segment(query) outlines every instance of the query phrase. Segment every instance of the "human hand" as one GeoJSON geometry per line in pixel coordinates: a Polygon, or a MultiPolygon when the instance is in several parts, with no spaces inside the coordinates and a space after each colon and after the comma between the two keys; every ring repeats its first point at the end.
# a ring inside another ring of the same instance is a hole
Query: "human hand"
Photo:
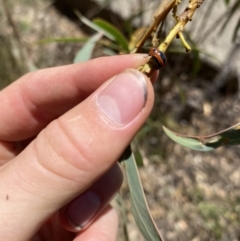
{"type": "Polygon", "coordinates": [[[150,113],[153,103],[153,92],[151,82],[137,70],[125,68],[137,68],[148,60],[141,55],[124,55],[120,56],[98,58],[85,63],[47,69],[29,73],[0,92],[0,223],[0,234],[1,240],[12,241],[47,241],[116,240],[118,221],[116,212],[108,204],[119,189],[122,182],[122,173],[117,163],[118,159],[129,144],[150,113]]]}

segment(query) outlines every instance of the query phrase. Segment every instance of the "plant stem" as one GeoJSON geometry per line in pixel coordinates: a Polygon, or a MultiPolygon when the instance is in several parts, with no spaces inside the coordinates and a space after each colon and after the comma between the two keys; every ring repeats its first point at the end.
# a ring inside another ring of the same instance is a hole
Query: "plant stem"
{"type": "MultiPolygon", "coordinates": [[[[176,0],[174,2],[170,2],[168,6],[171,6],[172,9],[174,9],[174,17],[176,18],[177,22],[173,28],[171,30],[163,42],[159,45],[158,50],[162,52],[163,53],[165,53],[167,49],[175,37],[180,36],[185,43],[184,45],[186,49],[190,48],[184,39],[182,33],[186,24],[190,21],[192,21],[192,18],[197,8],[199,8],[204,1],[205,0],[189,0],[189,4],[188,5],[185,9],[180,16],[176,16],[176,8],[174,8],[179,2],[176,0]]],[[[168,13],[171,10],[167,9],[167,11],[163,11],[163,13],[160,13],[158,17],[156,17],[154,22],[149,29],[143,38],[139,43],[140,47],[143,43],[141,43],[147,39],[145,36],[149,36],[151,35],[150,30],[153,31],[156,24],[157,19],[162,19],[162,16],[165,16],[166,12],[168,13]]],[[[145,65],[140,67],[139,70],[144,73],[148,76],[150,77],[154,71],[154,67],[151,63],[151,61],[146,64],[145,65]]]]}
{"type": "Polygon", "coordinates": [[[141,39],[136,45],[136,49],[132,52],[137,53],[141,52],[141,48],[146,41],[157,28],[161,21],[162,22],[164,20],[175,4],[175,0],[171,0],[165,7],[164,5],[164,10],[159,14],[155,17],[154,16],[154,21],[153,23],[148,29],[144,35],[141,39]]]}
{"type": "Polygon", "coordinates": [[[178,18],[178,22],[176,24],[169,33],[163,43],[161,44],[160,45],[158,49],[164,53],[167,49],[175,37],[177,36],[179,32],[183,32],[183,30],[186,24],[190,21],[192,21],[192,18],[197,8],[199,8],[204,1],[205,0],[190,0],[188,5],[183,12],[178,18]]]}

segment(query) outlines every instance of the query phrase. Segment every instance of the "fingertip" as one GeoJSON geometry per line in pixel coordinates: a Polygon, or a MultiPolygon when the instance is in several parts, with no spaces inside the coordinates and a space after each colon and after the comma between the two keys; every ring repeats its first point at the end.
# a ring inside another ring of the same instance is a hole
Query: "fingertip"
{"type": "Polygon", "coordinates": [[[102,214],[96,219],[94,223],[85,230],[83,232],[79,232],[76,237],[73,241],[77,241],[96,240],[104,240],[115,241],[117,236],[118,224],[118,215],[115,209],[110,206],[109,206],[107,207],[106,207],[102,214]]]}
{"type": "Polygon", "coordinates": [[[87,228],[100,214],[101,216],[103,211],[107,207],[112,199],[119,190],[123,181],[123,175],[121,169],[117,163],[99,179],[95,183],[73,200],[62,208],[59,212],[59,219],[61,224],[66,230],[74,232],[78,232],[83,230],[87,228]]]}

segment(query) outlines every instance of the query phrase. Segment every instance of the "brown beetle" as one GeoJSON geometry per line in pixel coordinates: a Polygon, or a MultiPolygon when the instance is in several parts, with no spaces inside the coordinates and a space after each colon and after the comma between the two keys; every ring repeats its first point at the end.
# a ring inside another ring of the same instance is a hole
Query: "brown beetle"
{"type": "Polygon", "coordinates": [[[166,58],[163,52],[159,51],[157,48],[151,47],[149,51],[149,56],[151,56],[151,60],[155,69],[157,70],[163,67],[166,63],[166,58]]]}

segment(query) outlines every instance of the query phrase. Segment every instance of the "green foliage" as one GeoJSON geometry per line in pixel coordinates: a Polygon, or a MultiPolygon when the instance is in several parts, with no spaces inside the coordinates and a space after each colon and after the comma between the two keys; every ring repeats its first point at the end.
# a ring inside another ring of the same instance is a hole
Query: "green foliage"
{"type": "Polygon", "coordinates": [[[124,36],[123,35],[116,27],[104,20],[100,19],[95,19],[94,21],[90,21],[90,20],[86,18],[77,11],[76,12],[76,13],[80,20],[89,27],[94,30],[100,33],[107,38],[117,44],[118,48],[119,51],[122,52],[128,53],[129,52],[128,47],[128,43],[124,36]]]}
{"type": "Polygon", "coordinates": [[[221,214],[224,213],[223,207],[221,205],[211,202],[200,202],[197,207],[199,214],[203,219],[203,224],[206,230],[211,231],[217,240],[219,240],[222,236],[222,228],[220,222],[221,214]]]}
{"type": "Polygon", "coordinates": [[[141,154],[138,148],[137,148],[135,152],[134,153],[135,160],[138,167],[143,167],[144,166],[143,163],[143,159],[141,154]]]}
{"type": "Polygon", "coordinates": [[[84,43],[89,39],[87,38],[77,38],[71,37],[67,37],[65,38],[55,38],[43,39],[37,42],[39,44],[57,43],[84,43]]]}
{"type": "Polygon", "coordinates": [[[151,216],[146,200],[141,183],[137,169],[137,167],[133,153],[131,156],[126,159],[125,159],[123,163],[126,169],[127,178],[129,186],[131,197],[131,208],[136,222],[142,234],[146,240],[151,241],[163,241],[159,232],[151,216]]]}
{"type": "Polygon", "coordinates": [[[112,39],[119,45],[123,52],[128,53],[129,51],[128,46],[128,42],[125,38],[123,34],[113,25],[104,20],[100,19],[95,19],[93,22],[98,26],[108,33],[112,35],[113,37],[112,39]]]}
{"type": "Polygon", "coordinates": [[[189,148],[194,150],[203,151],[210,151],[219,147],[227,145],[239,145],[240,143],[240,123],[237,124],[220,132],[211,135],[205,136],[190,136],[184,135],[177,133],[175,133],[171,131],[165,127],[163,127],[164,132],[174,141],[181,145],[189,148]]]}
{"type": "Polygon", "coordinates": [[[177,143],[181,145],[189,148],[194,150],[203,151],[210,151],[214,149],[214,148],[206,146],[202,142],[195,138],[187,137],[181,135],[177,133],[175,133],[171,131],[165,127],[163,127],[163,129],[166,135],[170,138],[177,143]]]}
{"type": "Polygon", "coordinates": [[[88,40],[85,44],[77,53],[75,57],[73,62],[76,63],[84,62],[90,59],[92,55],[93,50],[96,44],[102,37],[102,33],[98,32],[100,33],[98,33],[94,35],[90,38],[88,40]]]}

